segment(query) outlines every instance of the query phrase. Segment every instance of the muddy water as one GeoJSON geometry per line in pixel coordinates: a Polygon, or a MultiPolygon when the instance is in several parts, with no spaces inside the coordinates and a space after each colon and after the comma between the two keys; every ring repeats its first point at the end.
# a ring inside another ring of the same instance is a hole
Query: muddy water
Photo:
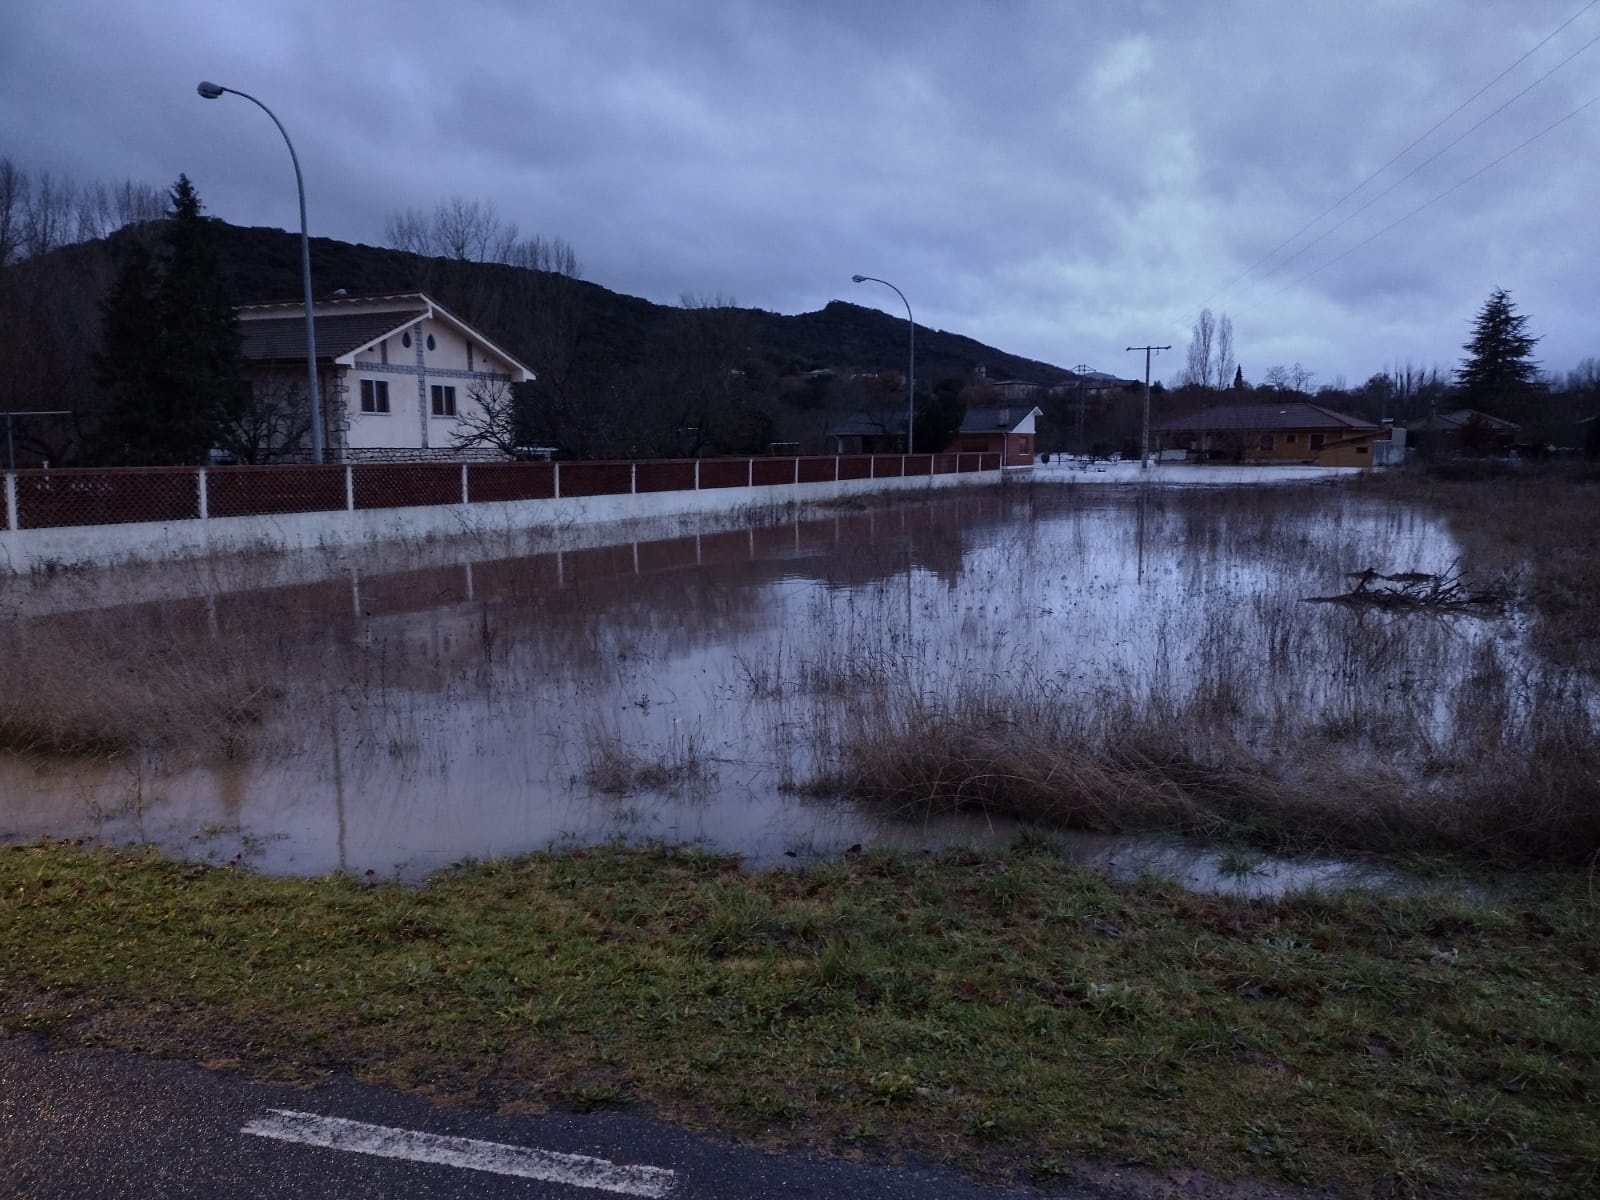
{"type": "MultiPolygon", "coordinates": [[[[1417,513],[1357,503],[1325,487],[1260,495],[1042,488],[977,494],[575,551],[496,558],[464,545],[457,561],[417,568],[337,569],[312,582],[25,618],[35,644],[92,620],[159,641],[168,666],[203,671],[210,662],[247,674],[253,724],[223,746],[172,739],[104,761],[0,757],[0,836],[150,843],[179,856],[302,875],[337,871],[412,879],[456,861],[608,839],[697,843],[774,864],[880,843],[930,851],[949,844],[1010,840],[1015,829],[979,815],[909,823],[793,788],[827,766],[830,713],[859,663],[887,666],[931,693],[956,681],[1046,678],[1074,694],[1229,687],[1240,712],[1264,727],[1287,706],[1405,722],[1447,731],[1462,681],[1519,652],[1516,621],[1416,621],[1400,632],[1391,619],[1302,603],[1302,597],[1346,590],[1353,570],[1443,571],[1458,553],[1446,530],[1417,513]]],[[[1070,836],[1068,855],[1126,875],[1151,869],[1194,886],[1255,893],[1366,878],[1344,863],[1229,859],[1172,840],[1070,836]]],[[[86,687],[98,671],[148,670],[115,662],[85,663],[86,687]]]]}

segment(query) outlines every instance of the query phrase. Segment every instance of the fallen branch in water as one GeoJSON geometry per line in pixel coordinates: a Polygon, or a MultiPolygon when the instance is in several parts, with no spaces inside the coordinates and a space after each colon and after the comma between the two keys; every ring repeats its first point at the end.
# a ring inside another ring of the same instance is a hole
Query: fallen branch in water
{"type": "Polygon", "coordinates": [[[1358,582],[1351,591],[1344,594],[1304,598],[1308,602],[1345,604],[1396,610],[1479,613],[1500,611],[1506,598],[1503,592],[1490,590],[1473,590],[1455,562],[1451,567],[1441,574],[1406,572],[1387,575],[1370,568],[1351,575],[1358,582]]]}

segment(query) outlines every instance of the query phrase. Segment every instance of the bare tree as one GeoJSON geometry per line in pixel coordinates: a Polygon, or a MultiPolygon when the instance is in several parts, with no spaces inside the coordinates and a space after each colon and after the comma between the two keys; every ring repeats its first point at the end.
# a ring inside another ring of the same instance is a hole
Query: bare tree
{"type": "Polygon", "coordinates": [[[455,434],[453,449],[488,448],[496,450],[508,457],[515,457],[519,446],[523,444],[522,406],[516,391],[508,381],[500,379],[481,379],[473,382],[467,390],[468,403],[461,408],[457,419],[463,431],[455,434]]]}
{"type": "Polygon", "coordinates": [[[1218,390],[1224,390],[1233,384],[1237,370],[1237,365],[1234,354],[1234,344],[1233,325],[1231,317],[1224,313],[1217,323],[1216,336],[1215,340],[1216,344],[1211,377],[1213,387],[1218,390]]]}
{"type": "Polygon", "coordinates": [[[255,381],[251,387],[249,402],[225,424],[218,443],[241,463],[260,464],[289,459],[300,459],[307,454],[310,437],[310,411],[304,380],[272,378],[255,381]]]}
{"type": "Polygon", "coordinates": [[[21,252],[31,183],[26,173],[17,167],[9,156],[0,156],[0,270],[11,263],[21,252]]]}
{"type": "Polygon", "coordinates": [[[1269,368],[1263,378],[1264,384],[1278,391],[1299,394],[1307,393],[1315,374],[1297,361],[1292,367],[1276,365],[1269,368]]]}
{"type": "Polygon", "coordinates": [[[1187,363],[1183,378],[1184,384],[1201,388],[1210,386],[1216,335],[1216,322],[1211,310],[1207,308],[1202,310],[1194,326],[1187,353],[1187,363]]]}
{"type": "Polygon", "coordinates": [[[25,212],[23,244],[25,254],[30,257],[40,256],[71,241],[72,216],[76,201],[76,186],[70,181],[58,180],[48,172],[42,172],[36,177],[25,212]]]}

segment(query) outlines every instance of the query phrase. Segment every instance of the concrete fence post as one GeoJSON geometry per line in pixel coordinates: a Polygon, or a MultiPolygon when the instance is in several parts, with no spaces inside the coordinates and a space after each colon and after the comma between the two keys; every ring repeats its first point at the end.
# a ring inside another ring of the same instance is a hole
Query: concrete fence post
{"type": "Polygon", "coordinates": [[[353,464],[345,464],[344,469],[346,500],[346,512],[355,512],[355,494],[353,472],[353,464]]]}
{"type": "MultiPolygon", "coordinates": [[[[637,462],[630,463],[630,494],[637,494],[637,462]]],[[[635,547],[635,553],[637,553],[636,546],[635,547]]]]}
{"type": "Polygon", "coordinates": [[[460,466],[461,504],[464,506],[470,503],[469,486],[468,464],[464,461],[460,466]]]}
{"type": "Polygon", "coordinates": [[[800,482],[800,471],[799,458],[797,455],[793,461],[793,483],[797,486],[800,482]]]}
{"type": "Polygon", "coordinates": [[[557,499],[561,498],[560,477],[560,463],[557,461],[553,463],[553,497],[557,499]]]}
{"type": "Polygon", "coordinates": [[[747,459],[747,488],[754,488],[753,469],[754,459],[747,459]]]}
{"type": "Polygon", "coordinates": [[[701,460],[697,457],[694,461],[694,490],[701,490],[700,475],[700,464],[701,460]]]}
{"type": "Polygon", "coordinates": [[[207,521],[209,516],[208,505],[208,493],[207,482],[208,472],[206,468],[200,468],[197,474],[197,510],[199,519],[203,522],[207,521]]]}
{"type": "Polygon", "coordinates": [[[9,532],[16,532],[19,528],[19,518],[16,479],[14,472],[7,472],[5,476],[5,497],[7,512],[7,528],[9,532]]]}

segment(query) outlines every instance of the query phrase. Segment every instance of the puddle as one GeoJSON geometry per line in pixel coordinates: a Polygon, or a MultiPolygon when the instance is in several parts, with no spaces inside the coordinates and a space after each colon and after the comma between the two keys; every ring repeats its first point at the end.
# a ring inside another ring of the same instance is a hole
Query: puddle
{"type": "MultiPolygon", "coordinates": [[[[1359,700],[1364,724],[1390,719],[1441,731],[1458,721],[1461,688],[1510,662],[1528,680],[1516,620],[1411,623],[1302,605],[1299,598],[1361,569],[1443,571],[1460,553],[1443,526],[1423,516],[1328,493],[1282,491],[1253,503],[1198,494],[1092,495],[1047,489],[978,493],[704,533],[495,559],[480,547],[429,547],[425,565],[330,563],[320,577],[254,588],[189,587],[141,604],[14,617],[12,653],[42,655],[67,646],[109,705],[126,676],[173,691],[159,715],[204,724],[232,703],[248,704],[242,756],[170,746],[94,762],[0,757],[0,836],[151,843],[176,856],[304,876],[336,871],[413,880],[454,862],[613,839],[699,843],[765,866],[837,854],[854,845],[892,844],[912,852],[1012,841],[1016,827],[975,814],[913,824],[793,790],[826,763],[853,664],[888,665],[931,694],[957,680],[1049,679],[1067,697],[1160,687],[1182,695],[1232,679],[1241,720],[1268,721],[1287,706],[1338,712],[1359,700]],[[196,700],[212,685],[226,701],[196,700]]],[[[1194,888],[1263,896],[1302,886],[1395,886],[1395,879],[1336,862],[1244,860],[1170,840],[1066,834],[1067,856],[1118,875],[1163,874],[1194,888]]]]}

